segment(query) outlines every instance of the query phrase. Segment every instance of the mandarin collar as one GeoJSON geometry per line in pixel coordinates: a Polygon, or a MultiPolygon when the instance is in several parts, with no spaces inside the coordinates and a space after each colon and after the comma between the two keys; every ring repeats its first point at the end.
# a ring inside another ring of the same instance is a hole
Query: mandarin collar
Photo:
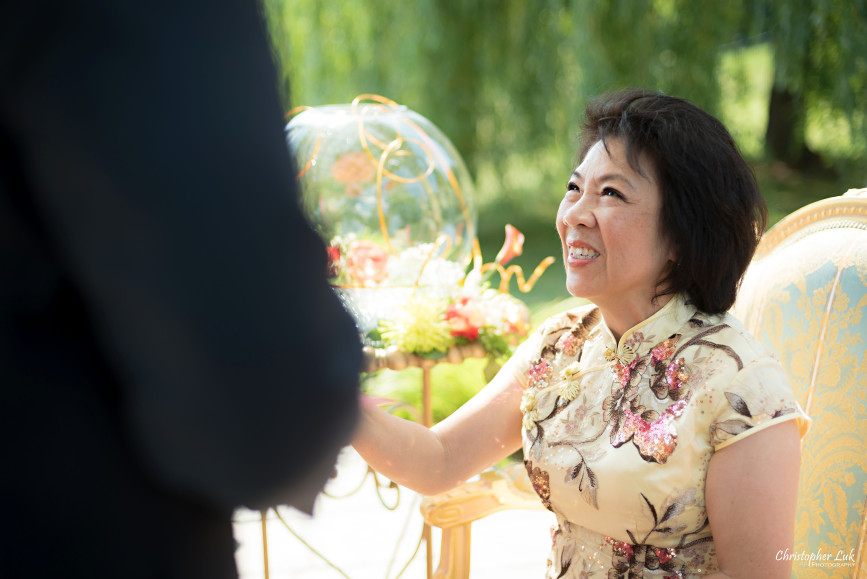
{"type": "Polygon", "coordinates": [[[604,343],[613,355],[618,358],[642,356],[648,353],[650,349],[673,334],[685,324],[697,312],[697,308],[691,304],[683,294],[676,294],[659,310],[649,317],[626,331],[617,342],[604,320],[604,314],[600,325],[604,343]]]}

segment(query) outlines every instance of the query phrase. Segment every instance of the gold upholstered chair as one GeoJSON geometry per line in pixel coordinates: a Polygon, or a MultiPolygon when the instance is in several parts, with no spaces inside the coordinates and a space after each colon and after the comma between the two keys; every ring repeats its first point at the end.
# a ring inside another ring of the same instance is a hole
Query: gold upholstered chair
{"type": "MultiPolygon", "coordinates": [[[[799,402],[812,419],[811,428],[802,443],[802,462],[796,523],[794,573],[795,577],[867,577],[867,359],[867,188],[807,205],[780,221],[764,237],[743,282],[733,313],[759,338],[775,350],[791,380],[799,402]],[[839,566],[809,564],[809,556],[838,558],[839,566]]],[[[470,523],[493,513],[512,508],[542,509],[521,464],[506,469],[485,471],[480,478],[443,494],[424,499],[421,510],[426,521],[442,530],[441,560],[434,577],[454,579],[470,577],[470,523]]]]}
{"type": "Polygon", "coordinates": [[[742,285],[740,295],[733,312],[752,333],[775,350],[792,383],[798,401],[813,421],[803,441],[795,540],[795,554],[822,554],[854,560],[852,566],[811,566],[800,560],[793,561],[796,577],[867,577],[867,521],[864,516],[867,499],[867,188],[811,204],[786,217],[766,234],[742,285]]]}

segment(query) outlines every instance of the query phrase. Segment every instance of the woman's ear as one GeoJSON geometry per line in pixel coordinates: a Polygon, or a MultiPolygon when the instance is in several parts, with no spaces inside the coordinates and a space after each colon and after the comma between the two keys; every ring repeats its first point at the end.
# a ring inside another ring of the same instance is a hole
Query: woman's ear
{"type": "Polygon", "coordinates": [[[679,264],[679,258],[678,253],[669,241],[669,244],[667,258],[671,265],[672,269],[676,268],[679,264]]]}

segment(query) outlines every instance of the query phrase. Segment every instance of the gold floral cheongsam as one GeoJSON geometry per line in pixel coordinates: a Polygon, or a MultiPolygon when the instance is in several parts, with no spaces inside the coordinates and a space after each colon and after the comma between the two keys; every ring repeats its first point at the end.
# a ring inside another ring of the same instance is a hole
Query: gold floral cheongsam
{"type": "Polygon", "coordinates": [[[547,578],[622,577],[683,577],[708,574],[719,570],[705,506],[705,480],[712,453],[768,426],[787,420],[796,420],[803,436],[809,421],[794,398],[790,384],[779,363],[731,316],[701,314],[681,296],[674,296],[660,311],[625,333],[617,344],[594,305],[550,317],[519,349],[507,365],[526,388],[522,401],[524,460],[529,476],[544,505],[557,515],[547,578]]]}

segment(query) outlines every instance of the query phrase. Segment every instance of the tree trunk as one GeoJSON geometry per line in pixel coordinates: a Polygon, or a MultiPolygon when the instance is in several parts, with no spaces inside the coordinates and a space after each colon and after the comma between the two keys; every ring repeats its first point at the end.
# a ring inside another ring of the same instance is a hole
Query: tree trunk
{"type": "Polygon", "coordinates": [[[805,141],[806,109],[802,94],[793,92],[779,85],[775,84],[772,89],[769,105],[769,111],[765,142],[767,151],[773,159],[781,161],[794,168],[805,170],[821,169],[822,165],[819,155],[809,149],[805,141]]]}

